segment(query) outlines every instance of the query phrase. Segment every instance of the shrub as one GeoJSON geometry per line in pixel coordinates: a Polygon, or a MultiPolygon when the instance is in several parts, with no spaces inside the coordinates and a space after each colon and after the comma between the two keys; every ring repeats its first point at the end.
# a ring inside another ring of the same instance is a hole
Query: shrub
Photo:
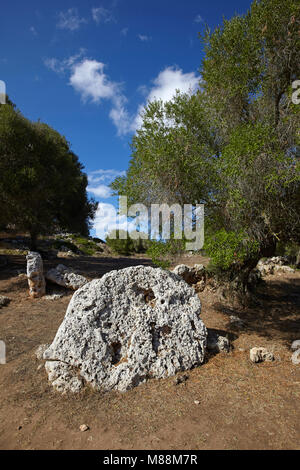
{"type": "Polygon", "coordinates": [[[160,267],[164,269],[168,268],[171,264],[172,258],[176,255],[182,253],[185,249],[185,240],[177,240],[171,239],[167,241],[151,241],[148,249],[147,253],[151,258],[153,263],[160,267]]]}
{"type": "Polygon", "coordinates": [[[135,249],[133,241],[129,236],[129,233],[122,230],[117,230],[116,233],[117,238],[112,238],[112,234],[108,234],[106,241],[107,244],[111,249],[114,253],[122,255],[128,256],[134,253],[135,249]],[[120,234],[124,235],[124,239],[119,238],[120,234]],[[125,235],[126,233],[126,237],[125,239],[125,235]]]}
{"type": "Polygon", "coordinates": [[[258,243],[252,241],[247,238],[244,232],[237,233],[232,231],[227,231],[223,229],[211,235],[206,236],[204,248],[211,260],[211,268],[227,270],[234,262],[243,262],[248,257],[250,253],[255,253],[259,248],[258,243]]]}

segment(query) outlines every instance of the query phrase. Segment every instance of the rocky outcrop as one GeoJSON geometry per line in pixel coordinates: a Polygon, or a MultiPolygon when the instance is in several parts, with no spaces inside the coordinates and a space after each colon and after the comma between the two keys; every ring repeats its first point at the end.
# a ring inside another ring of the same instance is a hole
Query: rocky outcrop
{"type": "Polygon", "coordinates": [[[291,360],[294,365],[299,365],[300,363],[300,348],[296,350],[292,355],[291,360]]]}
{"type": "Polygon", "coordinates": [[[40,254],[36,252],[29,252],[26,257],[27,261],[27,275],[29,287],[29,293],[32,298],[37,298],[42,297],[45,293],[46,286],[43,271],[43,262],[40,254]]]}
{"type": "Polygon", "coordinates": [[[75,273],[69,268],[64,265],[60,264],[55,268],[49,270],[46,275],[46,279],[50,281],[63,287],[69,288],[75,290],[77,290],[88,282],[86,278],[80,275],[75,273]]]}
{"type": "Polygon", "coordinates": [[[257,265],[257,268],[260,272],[262,276],[270,275],[274,274],[278,272],[287,273],[293,273],[294,269],[287,265],[290,261],[291,260],[287,257],[283,257],[277,256],[278,257],[274,257],[260,260],[257,265]]]}
{"type": "Polygon", "coordinates": [[[202,363],[204,359],[207,331],[200,317],[201,303],[194,290],[173,273],[146,266],[138,266],[108,273],[98,280],[94,280],[81,288],[72,297],[64,319],[51,345],[44,353],[49,380],[56,389],[63,392],[68,391],[76,392],[82,387],[84,380],[96,389],[125,391],[151,378],[164,378],[189,369],[202,363]]]}

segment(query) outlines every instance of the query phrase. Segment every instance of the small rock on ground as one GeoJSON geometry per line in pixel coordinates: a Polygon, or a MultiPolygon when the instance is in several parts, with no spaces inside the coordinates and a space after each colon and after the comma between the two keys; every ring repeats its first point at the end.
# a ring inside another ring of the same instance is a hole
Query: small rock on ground
{"type": "Polygon", "coordinates": [[[292,350],[296,350],[300,349],[300,339],[298,340],[293,341],[292,346],[291,344],[291,348],[292,350]]]}
{"type": "Polygon", "coordinates": [[[45,296],[45,299],[48,300],[52,300],[52,301],[60,299],[63,297],[63,294],[51,294],[53,295],[49,295],[45,296]]]}
{"type": "Polygon", "coordinates": [[[0,308],[1,308],[8,305],[10,303],[11,299],[5,296],[0,296],[0,308]]]}
{"type": "Polygon", "coordinates": [[[81,432],[84,432],[90,429],[89,428],[87,425],[83,424],[84,425],[81,425],[79,429],[80,429],[81,432]]]}
{"type": "Polygon", "coordinates": [[[295,351],[292,355],[291,359],[293,364],[295,365],[299,365],[300,363],[300,347],[299,349],[295,351]]]}
{"type": "Polygon", "coordinates": [[[211,329],[207,329],[208,334],[207,339],[207,349],[211,351],[222,352],[229,352],[230,350],[230,343],[228,339],[224,336],[222,336],[217,333],[213,330],[211,329]]]}
{"type": "Polygon", "coordinates": [[[88,283],[88,280],[84,277],[78,274],[76,274],[69,268],[64,265],[60,264],[57,267],[49,270],[46,275],[46,279],[50,281],[63,287],[70,288],[76,290],[88,283]]]}
{"type": "Polygon", "coordinates": [[[250,359],[253,363],[257,363],[266,361],[270,362],[274,360],[274,355],[266,349],[261,347],[255,347],[250,350],[250,359]]]}

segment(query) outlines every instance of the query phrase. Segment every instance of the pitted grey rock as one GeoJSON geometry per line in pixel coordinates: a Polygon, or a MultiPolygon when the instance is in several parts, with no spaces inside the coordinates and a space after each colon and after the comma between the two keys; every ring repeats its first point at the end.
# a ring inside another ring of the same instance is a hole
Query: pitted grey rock
{"type": "Polygon", "coordinates": [[[69,268],[62,264],[59,264],[57,267],[49,270],[46,275],[46,279],[63,287],[70,288],[74,290],[78,289],[88,282],[88,281],[85,277],[75,273],[69,268]]]}
{"type": "Polygon", "coordinates": [[[200,301],[194,290],[175,274],[157,268],[138,266],[108,273],[98,280],[94,280],[81,288],[73,295],[62,323],[58,330],[53,342],[44,355],[49,378],[55,388],[61,391],[79,391],[82,378],[97,390],[113,390],[125,391],[151,378],[161,378],[172,376],[179,371],[188,370],[203,363],[206,345],[207,329],[200,318],[201,308],[200,301]]]}

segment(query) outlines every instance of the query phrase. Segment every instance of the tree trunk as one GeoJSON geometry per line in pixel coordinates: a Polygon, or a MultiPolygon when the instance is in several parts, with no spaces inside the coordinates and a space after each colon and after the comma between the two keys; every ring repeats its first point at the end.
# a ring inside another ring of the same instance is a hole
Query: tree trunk
{"type": "Polygon", "coordinates": [[[250,285],[249,280],[250,273],[255,269],[259,260],[263,257],[270,257],[275,254],[276,246],[276,240],[272,238],[268,240],[268,242],[263,245],[260,250],[253,258],[249,258],[239,265],[234,265],[229,273],[229,280],[224,282],[224,286],[222,289],[222,297],[229,300],[233,304],[239,304],[245,306],[250,305],[255,299],[253,285],[250,285]]]}

